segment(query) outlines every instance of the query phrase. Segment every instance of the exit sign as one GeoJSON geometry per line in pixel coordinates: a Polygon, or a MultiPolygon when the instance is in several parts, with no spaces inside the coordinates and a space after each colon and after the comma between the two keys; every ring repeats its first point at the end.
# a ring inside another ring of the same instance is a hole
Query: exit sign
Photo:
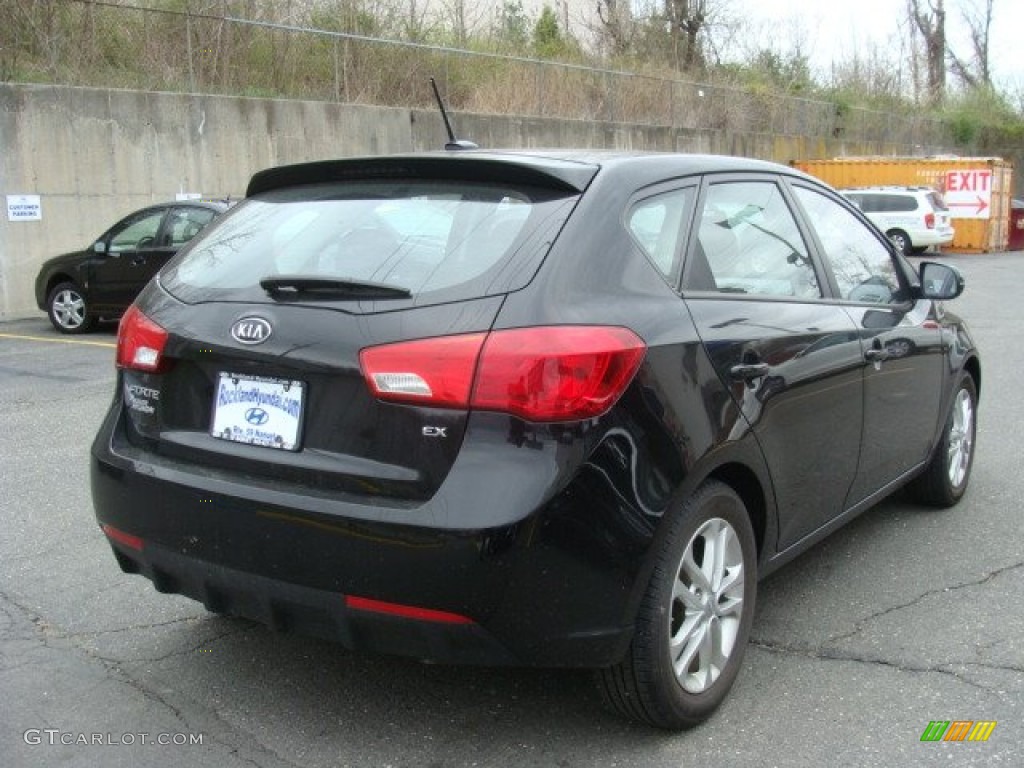
{"type": "Polygon", "coordinates": [[[952,170],[946,172],[944,196],[952,218],[969,219],[989,219],[991,214],[992,169],[976,169],[974,170],[952,170]]]}

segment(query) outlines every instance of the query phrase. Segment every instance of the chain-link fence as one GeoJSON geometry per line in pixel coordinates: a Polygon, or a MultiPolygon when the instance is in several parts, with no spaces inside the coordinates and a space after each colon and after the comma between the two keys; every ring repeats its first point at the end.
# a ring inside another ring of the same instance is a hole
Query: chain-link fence
{"type": "Polygon", "coordinates": [[[783,135],[817,136],[934,147],[949,143],[941,121],[915,114],[896,114],[759,91],[535,59],[381,39],[221,15],[141,8],[91,0],[21,0],[11,10],[14,22],[0,27],[0,79],[26,82],[39,81],[73,85],[321,100],[407,107],[430,107],[433,101],[427,78],[435,76],[451,108],[457,111],[549,117],[783,135]]]}

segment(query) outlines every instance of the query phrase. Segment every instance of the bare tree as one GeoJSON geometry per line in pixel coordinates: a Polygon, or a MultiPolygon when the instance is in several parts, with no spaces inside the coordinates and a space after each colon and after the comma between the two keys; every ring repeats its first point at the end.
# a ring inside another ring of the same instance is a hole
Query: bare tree
{"type": "Polygon", "coordinates": [[[445,0],[442,4],[442,11],[444,19],[452,34],[456,43],[461,47],[466,47],[471,36],[477,33],[490,10],[489,6],[464,0],[445,0]]]}
{"type": "Polygon", "coordinates": [[[966,61],[958,56],[950,47],[948,51],[952,72],[968,86],[972,88],[992,86],[989,48],[990,30],[993,18],[993,10],[994,0],[975,0],[960,9],[969,33],[971,49],[970,60],[966,61]]]}
{"type": "Polygon", "coordinates": [[[627,0],[597,0],[597,14],[601,24],[600,34],[607,44],[609,52],[614,56],[623,55],[629,52],[631,47],[631,30],[633,22],[631,3],[627,0]]]}
{"type": "Polygon", "coordinates": [[[874,104],[897,103],[901,94],[901,82],[903,74],[891,46],[872,43],[841,61],[834,62],[832,72],[833,87],[848,93],[859,95],[874,104]]]}
{"type": "Polygon", "coordinates": [[[408,12],[399,22],[403,37],[408,41],[421,42],[426,38],[428,32],[427,17],[429,5],[429,0],[423,0],[419,2],[415,0],[408,0],[408,12]]]}
{"type": "Polygon", "coordinates": [[[933,104],[940,104],[945,97],[946,75],[946,35],[945,30],[946,12],[944,8],[944,0],[908,0],[907,12],[924,45],[927,74],[927,84],[929,101],[933,104]]]}
{"type": "Polygon", "coordinates": [[[676,58],[680,68],[686,71],[705,64],[699,39],[709,20],[708,0],[666,0],[665,11],[676,47],[676,58]]]}

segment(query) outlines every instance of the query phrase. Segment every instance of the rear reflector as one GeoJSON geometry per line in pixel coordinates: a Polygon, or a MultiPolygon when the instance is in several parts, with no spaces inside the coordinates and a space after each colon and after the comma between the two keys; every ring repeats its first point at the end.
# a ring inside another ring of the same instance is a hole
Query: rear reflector
{"type": "Polygon", "coordinates": [[[119,322],[116,361],[118,367],[149,372],[160,372],[166,367],[161,357],[168,337],[167,331],[146,316],[133,303],[119,322]]]}
{"type": "Polygon", "coordinates": [[[345,597],[345,606],[351,609],[423,621],[438,623],[466,625],[475,623],[472,619],[455,613],[393,603],[350,595],[345,597]]]}
{"type": "Polygon", "coordinates": [[[380,400],[438,407],[467,408],[506,412],[534,422],[572,421],[600,416],[612,407],[630,383],[644,357],[646,346],[632,331],[621,327],[591,326],[547,326],[432,338],[366,348],[360,352],[361,369],[371,390],[380,400]]]}
{"type": "Polygon", "coordinates": [[[107,524],[102,524],[101,529],[107,537],[117,542],[137,551],[142,551],[145,542],[139,537],[127,533],[107,524]]]}

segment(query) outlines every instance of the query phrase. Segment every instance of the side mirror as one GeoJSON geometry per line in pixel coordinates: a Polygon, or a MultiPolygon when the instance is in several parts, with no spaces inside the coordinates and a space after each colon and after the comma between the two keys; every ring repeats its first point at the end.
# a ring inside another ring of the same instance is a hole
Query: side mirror
{"type": "Polygon", "coordinates": [[[935,262],[922,262],[920,266],[921,286],[921,295],[925,298],[937,300],[949,300],[957,298],[963,292],[965,284],[964,279],[960,272],[953,267],[935,262]]]}
{"type": "Polygon", "coordinates": [[[98,254],[102,254],[106,253],[107,249],[106,245],[104,241],[98,241],[94,243],[93,248],[94,252],[98,254]]]}

